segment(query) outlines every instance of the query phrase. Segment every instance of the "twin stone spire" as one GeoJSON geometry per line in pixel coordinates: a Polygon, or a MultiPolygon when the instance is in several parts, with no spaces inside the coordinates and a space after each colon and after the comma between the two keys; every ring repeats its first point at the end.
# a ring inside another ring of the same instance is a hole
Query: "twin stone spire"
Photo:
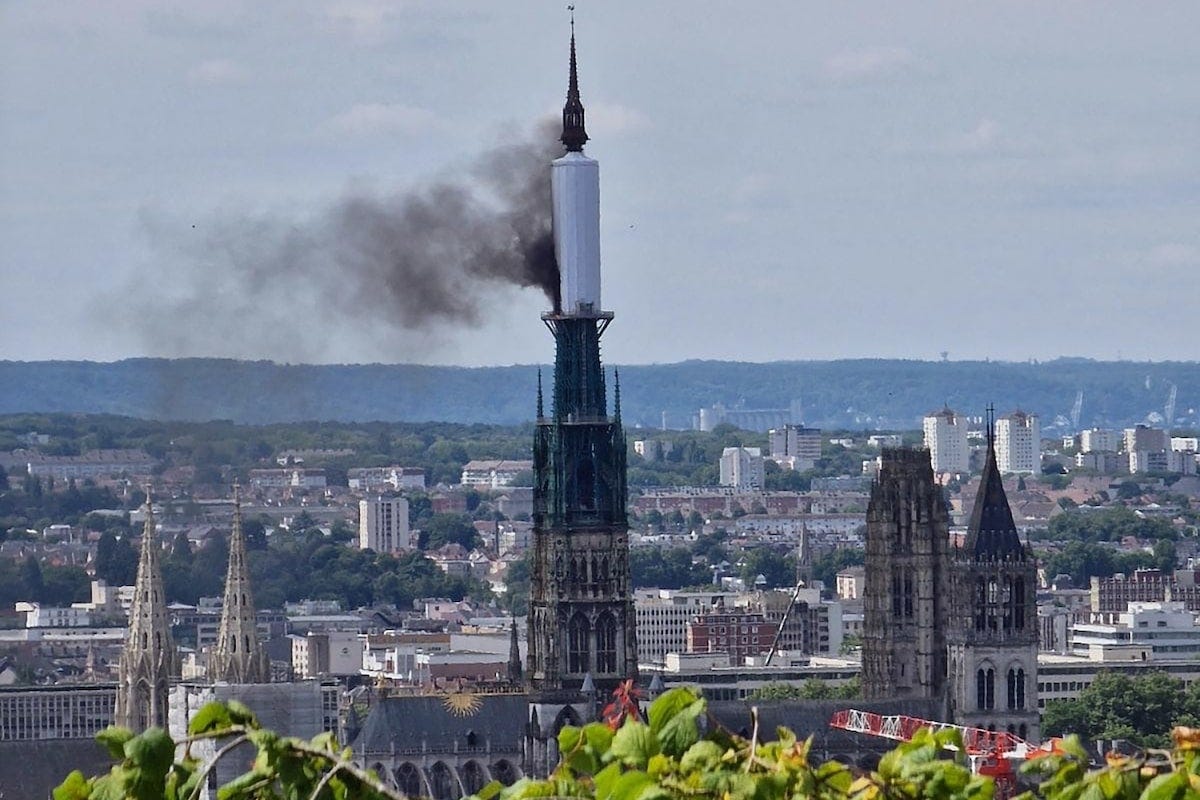
{"type": "MultiPolygon", "coordinates": [[[[119,676],[115,723],[139,732],[153,726],[167,727],[169,684],[180,675],[180,658],[172,637],[160,563],[161,549],[157,536],[151,498],[147,495],[146,515],[126,645],[119,660],[119,676]]],[[[257,636],[256,613],[250,583],[245,541],[242,529],[239,488],[234,486],[234,515],[223,607],[218,637],[209,659],[208,676],[210,680],[232,683],[261,683],[270,681],[270,660],[257,636]]]]}

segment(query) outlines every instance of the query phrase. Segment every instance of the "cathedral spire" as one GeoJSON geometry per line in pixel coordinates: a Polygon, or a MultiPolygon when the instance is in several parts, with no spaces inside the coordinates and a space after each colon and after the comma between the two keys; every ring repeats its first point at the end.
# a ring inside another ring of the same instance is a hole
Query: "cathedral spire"
{"type": "Polygon", "coordinates": [[[995,450],[994,417],[994,407],[989,405],[987,411],[987,449],[986,460],[964,542],[964,550],[978,561],[1023,560],[1026,554],[1020,539],[1004,488],[995,450]]]}
{"type": "Polygon", "coordinates": [[[570,50],[569,84],[566,102],[563,111],[563,128],[561,140],[568,152],[582,152],[584,145],[589,139],[585,129],[585,112],[580,96],[578,80],[574,25],[574,11],[572,6],[570,50]]]}
{"type": "Polygon", "coordinates": [[[234,483],[234,514],[229,549],[229,558],[221,618],[218,636],[210,661],[208,674],[210,679],[242,684],[270,682],[269,660],[258,639],[257,630],[257,617],[252,595],[240,504],[240,485],[234,483]]]}
{"type": "Polygon", "coordinates": [[[146,514],[126,643],[120,657],[115,723],[139,732],[153,726],[166,727],[168,711],[168,691],[170,681],[178,675],[179,659],[171,634],[159,558],[162,551],[157,539],[150,491],[147,487],[146,514]]]}
{"type": "Polygon", "coordinates": [[[510,650],[508,666],[508,677],[511,684],[521,684],[523,680],[523,668],[519,650],[518,633],[516,618],[511,621],[510,634],[510,650]]]}

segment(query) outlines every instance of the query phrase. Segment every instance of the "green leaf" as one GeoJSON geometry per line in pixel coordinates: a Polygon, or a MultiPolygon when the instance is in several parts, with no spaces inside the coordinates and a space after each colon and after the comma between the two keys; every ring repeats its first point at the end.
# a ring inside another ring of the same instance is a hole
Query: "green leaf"
{"type": "Polygon", "coordinates": [[[704,770],[712,768],[719,764],[724,752],[720,745],[710,741],[703,740],[695,743],[684,753],[680,761],[680,769],[685,773],[704,770]]]}
{"type": "Polygon", "coordinates": [[[594,775],[593,782],[597,800],[605,800],[611,796],[617,781],[621,774],[620,766],[616,763],[611,763],[594,775]]]}
{"type": "Polygon", "coordinates": [[[639,722],[628,721],[614,735],[610,751],[612,756],[628,766],[641,769],[645,767],[649,759],[660,751],[658,740],[653,734],[649,726],[639,722]]]}
{"type": "Polygon", "coordinates": [[[631,771],[619,776],[612,789],[611,800],[639,800],[644,790],[655,785],[652,778],[644,772],[636,771],[631,771]]]}
{"type": "Polygon", "coordinates": [[[76,770],[71,772],[61,784],[53,790],[53,800],[86,800],[89,795],[89,789],[88,782],[80,771],[76,770]]]}
{"type": "Polygon", "coordinates": [[[568,725],[562,728],[558,735],[558,742],[559,752],[563,754],[569,754],[578,746],[582,737],[582,732],[580,728],[568,725]]]}
{"type": "Polygon", "coordinates": [[[144,771],[152,775],[164,777],[173,762],[175,745],[170,736],[161,728],[153,727],[126,742],[124,746],[124,754],[127,759],[144,771]]]}
{"type": "Polygon", "coordinates": [[[235,724],[239,724],[254,728],[258,728],[259,724],[258,720],[248,707],[236,700],[230,700],[227,704],[227,708],[231,722],[235,724]]]}
{"type": "Polygon", "coordinates": [[[693,704],[697,699],[696,694],[690,689],[683,687],[676,687],[665,692],[651,703],[648,712],[648,718],[651,730],[656,734],[676,715],[693,704]]]}
{"type": "Polygon", "coordinates": [[[583,733],[587,741],[587,745],[593,749],[598,756],[602,756],[609,751],[615,733],[606,725],[602,723],[590,723],[583,728],[583,733]]]}
{"type": "Polygon", "coordinates": [[[189,724],[188,731],[189,735],[195,735],[226,728],[230,726],[232,722],[229,710],[225,705],[217,701],[213,701],[206,704],[198,711],[189,724]]]}
{"type": "Polygon", "coordinates": [[[112,758],[122,760],[125,756],[125,744],[135,736],[132,731],[126,728],[111,726],[95,735],[96,740],[107,748],[112,758]]]}
{"type": "Polygon", "coordinates": [[[1183,796],[1188,792],[1189,785],[1186,773],[1180,772],[1173,772],[1157,776],[1151,780],[1141,796],[1142,800],[1172,800],[1183,796]]]}
{"type": "Polygon", "coordinates": [[[504,786],[499,780],[493,780],[480,789],[475,796],[480,800],[491,800],[499,795],[504,786]]]}
{"type": "Polygon", "coordinates": [[[658,738],[662,751],[669,755],[678,757],[688,750],[699,738],[697,719],[704,711],[706,705],[703,699],[694,701],[685,708],[678,711],[665,721],[658,732],[658,738]]]}

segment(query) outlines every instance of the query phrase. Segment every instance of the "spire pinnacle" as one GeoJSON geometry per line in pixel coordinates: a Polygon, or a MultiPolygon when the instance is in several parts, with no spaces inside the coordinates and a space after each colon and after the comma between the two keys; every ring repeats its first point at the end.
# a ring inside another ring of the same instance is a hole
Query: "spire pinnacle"
{"type": "Polygon", "coordinates": [[[570,60],[568,93],[563,112],[563,128],[561,140],[568,152],[582,152],[584,144],[589,140],[585,128],[585,112],[580,96],[578,79],[574,25],[574,6],[567,6],[571,12],[570,60]]]}
{"type": "Polygon", "coordinates": [[[543,390],[542,381],[542,374],[540,366],[537,373],[537,398],[536,415],[538,419],[544,418],[543,390]]]}
{"type": "Polygon", "coordinates": [[[510,632],[510,650],[508,668],[508,677],[510,682],[514,684],[521,683],[523,678],[523,669],[519,653],[518,634],[516,619],[514,618],[511,623],[510,632]]]}
{"type": "Polygon", "coordinates": [[[619,422],[621,418],[621,399],[620,386],[619,369],[614,367],[614,419],[619,422]]]}
{"type": "Polygon", "coordinates": [[[263,683],[270,681],[270,664],[257,636],[257,618],[250,583],[249,567],[240,504],[240,484],[235,482],[233,498],[234,507],[225,590],[217,642],[210,657],[208,674],[211,679],[237,683],[263,683]]]}

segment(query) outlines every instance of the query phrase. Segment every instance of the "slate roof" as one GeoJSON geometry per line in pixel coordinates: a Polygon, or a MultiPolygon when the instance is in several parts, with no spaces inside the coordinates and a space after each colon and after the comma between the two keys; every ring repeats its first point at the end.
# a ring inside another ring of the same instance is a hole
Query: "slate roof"
{"type": "Polygon", "coordinates": [[[994,447],[989,437],[987,457],[964,543],[964,551],[978,561],[1023,560],[1026,554],[1017,531],[998,467],[994,447]]]}
{"type": "Polygon", "coordinates": [[[490,745],[493,752],[520,752],[528,713],[528,696],[523,694],[474,695],[479,707],[468,713],[457,712],[448,707],[446,695],[425,695],[385,698],[374,704],[352,746],[356,753],[376,753],[425,748],[432,752],[452,752],[456,746],[460,750],[468,749],[468,734],[474,734],[475,747],[483,748],[490,745]]]}

